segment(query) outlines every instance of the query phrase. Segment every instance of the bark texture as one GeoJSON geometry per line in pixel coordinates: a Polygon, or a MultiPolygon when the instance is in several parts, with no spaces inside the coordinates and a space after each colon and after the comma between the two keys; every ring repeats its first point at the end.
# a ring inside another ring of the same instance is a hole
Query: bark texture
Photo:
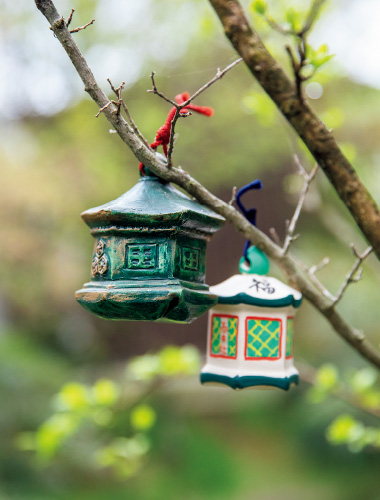
{"type": "Polygon", "coordinates": [[[223,26],[226,35],[237,52],[242,57],[250,71],[298,134],[333,185],[339,196],[354,218],[358,226],[380,260],[380,212],[375,202],[350,163],[339,148],[333,135],[311,109],[307,102],[299,97],[295,83],[291,81],[280,65],[270,54],[253,28],[248,21],[241,5],[238,0],[209,0],[223,26]]]}
{"type": "MultiPolygon", "coordinates": [[[[131,150],[136,158],[162,179],[175,183],[199,201],[227,219],[234,227],[255,245],[261,249],[279,265],[291,285],[299,289],[315,308],[321,313],[340,336],[368,361],[380,369],[380,351],[372,346],[363,333],[350,325],[345,320],[334,307],[334,301],[320,292],[310,280],[309,276],[292,257],[249,222],[246,218],[231,205],[219,199],[181,168],[174,168],[168,169],[156,156],[135,134],[133,130],[118,111],[117,105],[111,104],[104,109],[103,113],[121,138],[131,150]]],[[[57,38],[62,45],[72,62],[84,84],[85,89],[100,108],[106,106],[109,100],[98,85],[92,73],[69,31],[63,19],[58,13],[51,0],[35,0],[36,5],[48,20],[57,38]]],[[[271,75],[272,85],[276,86],[276,76],[271,75]]],[[[278,67],[274,61],[274,72],[278,71],[278,67]]],[[[281,79],[277,85],[281,86],[281,79]]],[[[227,3],[236,4],[232,1],[227,3]]],[[[291,82],[287,80],[290,86],[291,82]]]]}

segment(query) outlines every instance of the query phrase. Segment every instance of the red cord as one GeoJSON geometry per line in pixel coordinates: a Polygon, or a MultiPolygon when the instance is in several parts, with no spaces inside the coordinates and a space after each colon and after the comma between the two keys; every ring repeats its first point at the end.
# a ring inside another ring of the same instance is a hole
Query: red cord
{"type": "MultiPolygon", "coordinates": [[[[165,156],[167,156],[168,152],[168,146],[170,139],[171,127],[171,123],[174,117],[176,112],[176,108],[172,107],[169,113],[163,126],[159,128],[156,134],[155,141],[149,146],[155,150],[158,146],[162,145],[165,156]]],[[[212,116],[214,112],[212,108],[204,106],[200,106],[194,105],[190,103],[185,107],[181,109],[180,113],[184,114],[190,111],[194,111],[198,113],[202,114],[206,116],[212,116]]],[[[175,99],[178,104],[182,104],[184,102],[189,99],[190,95],[186,92],[184,92],[176,96],[175,99]]],[[[142,162],[139,166],[140,173],[143,177],[145,175],[142,162]]]]}

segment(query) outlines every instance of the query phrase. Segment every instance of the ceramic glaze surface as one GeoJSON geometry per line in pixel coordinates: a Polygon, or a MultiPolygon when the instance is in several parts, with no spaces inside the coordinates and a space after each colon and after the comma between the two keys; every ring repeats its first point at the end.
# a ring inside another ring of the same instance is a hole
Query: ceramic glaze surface
{"type": "Polygon", "coordinates": [[[209,289],[218,295],[218,303],[209,312],[207,359],[201,373],[201,383],[227,385],[234,389],[241,389],[251,387],[270,387],[288,390],[291,385],[298,383],[298,372],[293,364],[294,315],[302,300],[302,294],[274,278],[252,275],[235,275],[219,285],[214,286],[209,289]]]}
{"type": "Polygon", "coordinates": [[[142,178],[132,189],[117,199],[102,206],[85,211],[82,216],[95,239],[91,270],[91,282],[84,285],[82,289],[76,292],[76,298],[82,306],[101,317],[109,319],[190,322],[209,309],[218,300],[205,283],[206,241],[223,225],[224,219],[207,208],[190,199],[172,186],[151,175],[142,178]]]}
{"type": "Polygon", "coordinates": [[[288,286],[275,278],[256,274],[241,274],[230,277],[225,281],[215,286],[210,289],[219,296],[218,303],[235,304],[244,304],[274,307],[282,307],[290,305],[294,307],[300,307],[302,300],[302,294],[298,291],[288,286]]]}

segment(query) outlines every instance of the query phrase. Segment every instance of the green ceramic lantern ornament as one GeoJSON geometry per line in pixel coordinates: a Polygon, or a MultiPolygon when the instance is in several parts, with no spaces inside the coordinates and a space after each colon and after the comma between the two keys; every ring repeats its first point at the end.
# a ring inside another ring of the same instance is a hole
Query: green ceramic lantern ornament
{"type": "MultiPolygon", "coordinates": [[[[208,310],[218,300],[205,282],[206,241],[223,225],[224,219],[206,207],[189,198],[168,183],[161,180],[144,167],[144,175],[134,187],[119,198],[102,206],[90,209],[82,213],[82,217],[88,226],[95,241],[91,270],[91,281],[76,292],[76,299],[86,309],[105,319],[122,320],[139,320],[189,323],[208,310]]],[[[165,161],[163,156],[159,155],[161,160],[165,161]]]]}

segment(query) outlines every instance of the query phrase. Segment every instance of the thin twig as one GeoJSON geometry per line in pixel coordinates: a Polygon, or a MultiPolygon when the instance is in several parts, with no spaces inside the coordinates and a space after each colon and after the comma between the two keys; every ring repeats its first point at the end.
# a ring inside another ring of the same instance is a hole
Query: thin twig
{"type": "Polygon", "coordinates": [[[315,71],[307,75],[302,74],[302,70],[307,64],[307,49],[306,36],[312,27],[317,18],[321,8],[326,0],[314,0],[306,19],[305,23],[299,31],[285,28],[279,24],[272,18],[269,16],[264,16],[264,18],[271,28],[284,35],[290,35],[297,38],[297,44],[298,60],[295,56],[290,46],[286,45],[285,47],[290,59],[294,75],[297,94],[301,102],[303,102],[302,83],[312,78],[315,72],[315,71]]]}
{"type": "Polygon", "coordinates": [[[99,115],[107,109],[111,104],[118,105],[118,102],[113,100],[109,100],[109,102],[101,108],[100,108],[98,112],[95,116],[95,117],[99,117],[99,115]]]}
{"type": "MultiPolygon", "coordinates": [[[[362,404],[362,403],[356,394],[349,390],[346,386],[340,383],[338,385],[330,390],[329,395],[339,399],[360,410],[368,414],[376,417],[380,417],[380,408],[372,408],[362,404]]],[[[310,385],[315,386],[317,378],[318,372],[315,368],[308,364],[304,362],[297,362],[297,368],[299,369],[300,375],[301,380],[305,382],[310,385]]]]}
{"type": "MultiPolygon", "coordinates": [[[[177,111],[180,110],[185,107],[189,104],[197,97],[203,92],[211,86],[217,81],[221,79],[224,75],[238,64],[244,59],[239,58],[222,70],[218,68],[215,76],[208,82],[199,89],[183,103],[180,105],[180,109],[177,106],[177,111]]],[[[169,144],[168,151],[168,167],[171,167],[172,161],[172,155],[174,146],[174,142],[175,126],[178,119],[181,115],[178,111],[175,115],[172,121],[171,131],[169,144]]]]}
{"type": "Polygon", "coordinates": [[[299,200],[292,218],[286,230],[286,235],[283,250],[284,256],[288,251],[292,242],[296,239],[295,230],[298,220],[300,216],[305,199],[310,187],[310,185],[314,178],[318,170],[318,164],[315,164],[309,175],[306,171],[300,162],[298,156],[294,154],[294,161],[297,167],[299,174],[303,176],[304,182],[303,188],[301,192],[299,200]]]}
{"type": "Polygon", "coordinates": [[[66,25],[68,28],[71,23],[75,10],[76,9],[72,9],[70,14],[66,23],[66,25]]]}
{"type": "Polygon", "coordinates": [[[95,19],[92,19],[91,21],[84,25],[75,29],[71,30],[70,31],[71,34],[76,33],[87,28],[88,26],[92,25],[95,21],[95,19]]]}
{"type": "Polygon", "coordinates": [[[291,63],[294,75],[297,94],[301,102],[305,101],[302,91],[302,83],[312,78],[314,71],[308,75],[303,75],[302,70],[307,64],[307,46],[306,41],[303,34],[297,44],[298,60],[296,59],[290,46],[286,44],[285,48],[288,53],[291,63]]]}
{"type": "MultiPolygon", "coordinates": [[[[145,145],[146,147],[150,148],[149,142],[147,140],[139,130],[133,119],[125,102],[121,97],[121,92],[120,94],[120,101],[123,108],[127,116],[129,122],[134,132],[145,145]]],[[[107,78],[107,80],[113,92],[119,97],[119,95],[120,87],[116,89],[111,82],[109,78],[107,78]]],[[[123,88],[126,82],[122,82],[123,88]]]]}
{"type": "Polygon", "coordinates": [[[320,281],[316,276],[315,273],[320,270],[324,267],[329,263],[329,258],[325,257],[318,265],[314,265],[309,268],[299,261],[297,261],[298,266],[305,272],[306,272],[310,280],[313,284],[320,292],[320,293],[330,301],[334,301],[334,296],[330,292],[320,281]]]}
{"type": "Polygon", "coordinates": [[[380,261],[380,210],[376,203],[351,164],[344,155],[335,138],[308,104],[299,99],[294,83],[288,76],[280,64],[270,53],[257,32],[250,22],[239,0],[208,0],[221,22],[227,36],[236,52],[240,54],[251,73],[294,129],[320,166],[342,201],[353,217],[355,222],[369,243],[373,246],[376,256],[380,261]]]}
{"type": "Polygon", "coordinates": [[[277,23],[271,16],[264,15],[263,17],[270,27],[281,34],[285,35],[289,35],[296,36],[301,38],[305,36],[307,32],[311,29],[319,14],[322,7],[326,0],[314,0],[312,5],[306,18],[305,23],[301,29],[297,31],[288,28],[284,28],[281,24],[277,23]]]}
{"type": "Polygon", "coordinates": [[[183,103],[179,104],[170,99],[158,90],[155,80],[155,72],[151,72],[152,89],[147,91],[155,94],[174,106],[176,108],[176,112],[171,123],[170,139],[169,140],[167,160],[167,167],[172,168],[172,156],[174,147],[175,127],[177,120],[181,117],[190,116],[179,112],[188,105],[203,92],[224,76],[229,71],[242,61],[244,59],[239,58],[222,70],[218,68],[215,76],[198,90],[183,103]]]}
{"type": "Polygon", "coordinates": [[[319,14],[323,5],[326,1],[327,0],[314,0],[314,1],[307,16],[306,21],[302,29],[298,34],[298,36],[304,36],[311,29],[319,14]]]}
{"type": "Polygon", "coordinates": [[[122,104],[121,92],[126,82],[122,82],[120,86],[116,89],[111,85],[112,90],[115,92],[118,97],[118,101],[112,100],[111,100],[105,105],[101,108],[99,110],[95,117],[97,117],[104,111],[113,103],[116,107],[115,114],[120,116],[120,112],[122,104]]]}
{"type": "Polygon", "coordinates": [[[233,186],[232,191],[232,195],[230,201],[228,203],[229,205],[233,205],[235,203],[236,199],[237,187],[235,186],[233,186]]]}
{"type": "Polygon", "coordinates": [[[330,263],[330,258],[328,257],[326,257],[322,259],[322,261],[318,264],[314,265],[309,268],[309,272],[310,274],[314,274],[319,271],[325,267],[330,263]]]}
{"type": "Polygon", "coordinates": [[[295,34],[294,30],[285,28],[274,20],[271,16],[269,16],[265,15],[264,18],[270,27],[279,33],[283,35],[295,35],[295,34]]]}
{"type": "Polygon", "coordinates": [[[229,65],[222,70],[218,68],[215,76],[192,95],[190,97],[188,100],[181,104],[182,107],[184,107],[194,100],[197,97],[217,81],[219,80],[228,72],[241,62],[243,61],[243,58],[239,58],[229,65]]]}
{"type": "Polygon", "coordinates": [[[281,246],[281,240],[275,228],[273,227],[269,229],[269,233],[272,239],[276,244],[276,245],[281,246]]]}
{"type": "Polygon", "coordinates": [[[150,76],[151,76],[152,85],[152,89],[148,89],[147,92],[157,95],[169,103],[173,106],[178,108],[179,105],[174,101],[165,96],[164,94],[159,91],[158,92],[157,86],[155,82],[155,73],[156,72],[152,71],[150,76]]]}
{"type": "MultiPolygon", "coordinates": [[[[308,275],[291,255],[284,256],[281,249],[264,234],[251,224],[232,206],[218,198],[181,168],[168,169],[153,152],[144,146],[131,128],[121,115],[117,116],[112,110],[105,109],[104,114],[109,121],[111,126],[131,150],[137,159],[158,176],[166,181],[175,183],[200,202],[224,217],[244,236],[261,249],[279,265],[289,282],[298,288],[309,301],[328,321],[334,330],[362,356],[376,367],[380,369],[380,352],[367,340],[363,334],[348,323],[345,318],[332,307],[332,301],[326,297],[311,283],[308,275]]],[[[92,72],[61,17],[57,11],[52,0],[35,0],[37,7],[48,20],[53,29],[54,33],[72,62],[84,84],[86,91],[101,109],[110,101],[96,81],[92,72]]],[[[285,80],[291,87],[291,83],[286,77],[279,66],[276,66],[276,78],[280,81],[285,80]]],[[[327,144],[333,152],[340,151],[335,142],[327,144]]],[[[340,166],[340,175],[342,175],[342,167],[346,168],[347,161],[343,157],[340,166]]],[[[248,28],[243,34],[249,41],[253,40],[248,28]]],[[[326,160],[326,155],[321,154],[324,168],[329,169],[326,160]]],[[[238,27],[234,27],[234,36],[242,37],[238,27]]],[[[228,0],[234,7],[239,10],[239,4],[234,0],[228,0]]],[[[310,123],[303,123],[304,131],[310,131],[310,123]]],[[[363,188],[359,181],[354,184],[357,189],[363,191],[363,188]]],[[[367,239],[377,241],[371,231],[367,239]]],[[[319,124],[312,111],[307,111],[313,119],[319,124]]],[[[303,108],[298,108],[302,117],[305,112],[303,108]]],[[[373,212],[366,207],[364,214],[373,212]]],[[[258,65],[257,58],[252,56],[254,62],[258,65]]],[[[299,127],[297,123],[294,128],[299,132],[299,127]]],[[[216,3],[212,0],[212,5],[216,8],[216,3]]],[[[243,17],[243,25],[248,27],[243,17]]],[[[287,111],[283,110],[285,116],[288,117],[287,111]]],[[[310,141],[305,139],[306,144],[310,145],[310,141]]],[[[252,50],[248,48],[248,53],[252,54],[252,50]]],[[[323,133],[318,137],[326,137],[323,133]]],[[[264,51],[265,57],[270,57],[264,51]]],[[[271,87],[268,92],[271,96],[271,87]]],[[[226,14],[227,8],[222,12],[226,14]]],[[[319,140],[318,145],[323,141],[319,140]]]]}
{"type": "Polygon", "coordinates": [[[357,283],[362,277],[362,269],[360,267],[364,260],[370,255],[373,250],[371,246],[366,249],[363,254],[359,254],[355,248],[353,244],[351,244],[351,248],[354,254],[357,258],[352,268],[347,275],[340,289],[337,294],[336,298],[334,299],[333,306],[336,306],[342,299],[346,291],[350,284],[357,283]]]}
{"type": "Polygon", "coordinates": [[[172,157],[174,148],[175,128],[176,123],[180,116],[182,116],[180,112],[182,108],[177,107],[176,110],[175,114],[171,122],[170,133],[168,148],[167,160],[167,164],[168,168],[172,168],[172,157]]]}

